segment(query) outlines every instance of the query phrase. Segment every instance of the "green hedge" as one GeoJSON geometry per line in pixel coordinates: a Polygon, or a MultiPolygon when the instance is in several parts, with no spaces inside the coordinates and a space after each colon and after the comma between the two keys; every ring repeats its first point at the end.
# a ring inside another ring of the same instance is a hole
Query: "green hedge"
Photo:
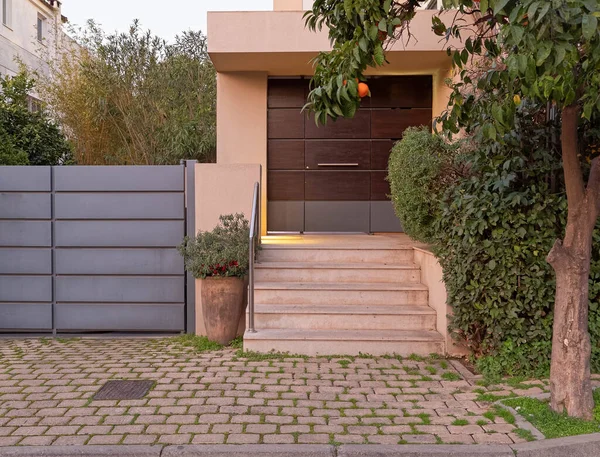
{"type": "MultiPolygon", "coordinates": [[[[456,155],[440,159],[438,152],[446,147],[425,132],[410,131],[396,147],[390,159],[390,178],[393,200],[397,214],[411,236],[430,243],[443,268],[449,303],[453,308],[451,329],[456,337],[466,342],[478,360],[479,368],[488,376],[511,375],[538,375],[546,373],[549,367],[555,287],[553,270],[545,259],[556,238],[562,237],[566,214],[566,203],[562,181],[560,154],[555,150],[547,150],[548,127],[538,125],[534,115],[524,112],[512,142],[502,150],[495,146],[485,149],[476,146],[461,157],[464,174],[449,175],[448,168],[439,164],[456,162],[456,155]]],[[[590,285],[590,330],[593,348],[592,368],[600,371],[600,314],[598,303],[600,296],[600,231],[596,231],[590,285]]]]}

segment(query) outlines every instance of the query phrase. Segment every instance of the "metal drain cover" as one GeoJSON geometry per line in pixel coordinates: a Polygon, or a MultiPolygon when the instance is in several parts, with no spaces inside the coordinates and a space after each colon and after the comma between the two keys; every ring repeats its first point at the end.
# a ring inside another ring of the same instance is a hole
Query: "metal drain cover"
{"type": "Polygon", "coordinates": [[[154,385],[154,381],[146,380],[112,380],[105,383],[96,393],[93,397],[93,400],[133,400],[143,398],[154,385]]]}

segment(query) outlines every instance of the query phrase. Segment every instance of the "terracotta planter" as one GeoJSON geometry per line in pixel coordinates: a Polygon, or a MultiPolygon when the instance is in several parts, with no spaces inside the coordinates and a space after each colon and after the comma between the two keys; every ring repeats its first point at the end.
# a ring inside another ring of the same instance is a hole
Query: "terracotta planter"
{"type": "Polygon", "coordinates": [[[201,289],[201,294],[203,317],[208,338],[223,345],[227,345],[236,337],[239,323],[242,314],[244,310],[244,283],[243,279],[235,277],[209,277],[202,280],[201,289]]]}

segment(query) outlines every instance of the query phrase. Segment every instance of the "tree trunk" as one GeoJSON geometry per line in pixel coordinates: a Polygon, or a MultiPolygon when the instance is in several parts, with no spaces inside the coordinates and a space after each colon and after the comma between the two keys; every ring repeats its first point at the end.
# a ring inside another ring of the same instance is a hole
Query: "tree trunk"
{"type": "Polygon", "coordinates": [[[566,412],[570,416],[591,420],[594,406],[590,375],[591,344],[588,329],[588,289],[592,243],[592,236],[598,212],[597,208],[599,173],[600,167],[596,159],[593,163],[587,189],[585,188],[578,156],[577,129],[580,108],[572,105],[563,109],[561,143],[568,204],[568,217],[564,240],[557,240],[547,258],[556,273],[556,292],[554,314],[550,384],[551,394],[551,408],[558,413],[566,412]]]}

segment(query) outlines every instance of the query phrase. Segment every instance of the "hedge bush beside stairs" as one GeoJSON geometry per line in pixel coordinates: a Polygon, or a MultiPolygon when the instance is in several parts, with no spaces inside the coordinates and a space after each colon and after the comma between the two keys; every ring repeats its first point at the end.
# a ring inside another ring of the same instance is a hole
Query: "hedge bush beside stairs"
{"type": "MultiPolygon", "coordinates": [[[[480,150],[472,140],[463,141],[459,148],[446,145],[427,130],[409,128],[390,156],[389,175],[393,202],[398,216],[410,236],[431,245],[443,268],[449,304],[454,308],[451,329],[456,337],[465,341],[478,359],[478,366],[486,376],[514,375],[541,376],[549,371],[554,295],[554,272],[545,259],[555,239],[562,236],[566,215],[566,201],[560,180],[561,174],[559,153],[537,146],[546,144],[548,131],[523,118],[520,126],[522,134],[515,137],[514,145],[501,151],[480,150]]],[[[600,229],[594,235],[593,259],[590,280],[590,330],[593,348],[592,369],[600,373],[600,313],[598,306],[600,295],[600,229]]]]}

